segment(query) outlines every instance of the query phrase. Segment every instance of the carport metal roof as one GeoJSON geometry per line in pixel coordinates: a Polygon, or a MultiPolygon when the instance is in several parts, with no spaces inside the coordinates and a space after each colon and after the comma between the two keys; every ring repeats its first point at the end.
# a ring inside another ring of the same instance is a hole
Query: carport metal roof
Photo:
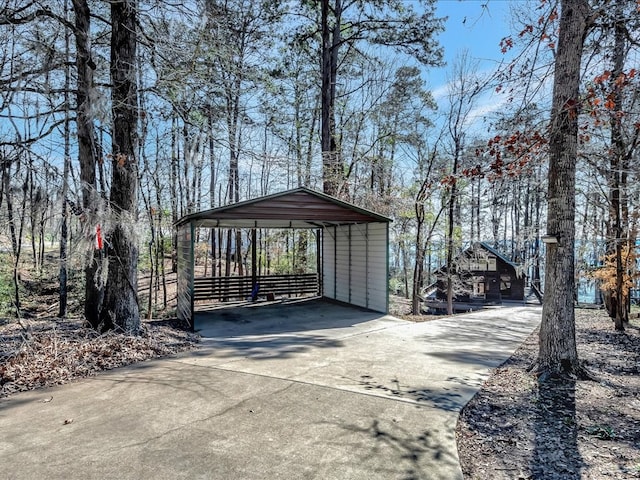
{"type": "Polygon", "coordinates": [[[321,228],[342,225],[378,222],[391,222],[389,218],[330,196],[304,187],[295,189],[187,215],[176,222],[177,227],[189,223],[197,227],[212,228],[321,228]]]}

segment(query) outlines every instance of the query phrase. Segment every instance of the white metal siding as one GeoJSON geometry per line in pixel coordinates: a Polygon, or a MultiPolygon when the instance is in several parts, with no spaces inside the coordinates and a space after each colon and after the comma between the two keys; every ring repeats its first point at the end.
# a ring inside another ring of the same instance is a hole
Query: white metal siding
{"type": "Polygon", "coordinates": [[[334,287],[335,289],[335,236],[333,228],[325,228],[322,233],[322,270],[323,296],[330,298],[335,298],[334,287]]]}
{"type": "Polygon", "coordinates": [[[336,228],[336,292],[335,299],[345,302],[350,303],[350,254],[348,230],[348,226],[341,226],[336,228]]]}
{"type": "Polygon", "coordinates": [[[387,223],[370,223],[368,224],[357,224],[326,229],[323,233],[323,274],[324,296],[377,311],[388,312],[388,294],[387,289],[388,263],[387,254],[388,244],[387,223]]]}
{"type": "Polygon", "coordinates": [[[187,223],[178,228],[178,233],[177,260],[178,264],[177,275],[177,318],[193,325],[193,279],[194,275],[193,248],[193,233],[191,223],[187,223]]]}
{"type": "Polygon", "coordinates": [[[377,311],[388,312],[388,223],[370,223],[368,230],[368,264],[369,272],[367,281],[369,302],[368,308],[377,311]]]}
{"type": "Polygon", "coordinates": [[[367,224],[363,225],[355,225],[351,226],[351,293],[351,299],[350,303],[367,308],[368,308],[367,275],[368,264],[367,251],[367,224]]]}

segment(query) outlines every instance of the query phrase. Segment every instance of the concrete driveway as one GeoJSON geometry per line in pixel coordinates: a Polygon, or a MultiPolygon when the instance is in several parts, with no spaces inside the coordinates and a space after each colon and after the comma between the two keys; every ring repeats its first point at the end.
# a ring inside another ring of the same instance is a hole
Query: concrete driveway
{"type": "Polygon", "coordinates": [[[493,368],[505,360],[540,322],[540,307],[522,307],[497,309],[423,323],[411,323],[391,317],[319,301],[299,304],[276,305],[251,311],[248,307],[199,316],[196,326],[204,337],[202,349],[194,353],[124,368],[65,386],[17,395],[0,403],[0,462],[4,478],[106,479],[461,479],[454,434],[459,409],[472,397],[493,368]]]}

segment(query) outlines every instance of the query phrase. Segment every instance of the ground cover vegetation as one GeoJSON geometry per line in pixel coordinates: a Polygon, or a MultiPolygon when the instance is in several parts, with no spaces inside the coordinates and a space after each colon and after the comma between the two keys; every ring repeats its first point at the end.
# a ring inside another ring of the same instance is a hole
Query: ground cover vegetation
{"type": "MultiPolygon", "coordinates": [[[[282,3],[247,0],[166,3],[154,0],[88,1],[0,0],[0,37],[6,46],[0,59],[0,310],[8,338],[36,335],[29,315],[47,316],[62,337],[75,330],[103,342],[108,331],[141,339],[153,329],[148,320],[172,316],[172,282],[177,266],[175,221],[186,214],[300,186],[315,188],[391,217],[390,285],[392,292],[410,300],[411,314],[421,316],[424,297],[440,272],[446,282],[448,310],[452,312],[458,282],[455,260],[458,253],[476,241],[486,241],[522,267],[531,285],[545,297],[535,370],[543,380],[571,383],[591,375],[582,365],[576,337],[575,303],[602,300],[612,323],[601,323],[603,330],[628,331],[631,304],[638,299],[636,250],[640,199],[638,151],[640,136],[638,59],[640,10],[637,3],[624,0],[534,0],[512,3],[512,26],[498,46],[505,58],[493,73],[480,73],[475,60],[463,52],[451,65],[445,96],[435,99],[427,84],[429,69],[442,64],[444,46],[437,42],[445,24],[435,13],[435,2],[309,0],[282,3]],[[481,115],[488,92],[499,107],[481,115]],[[47,310],[29,305],[46,290],[47,310]]],[[[196,232],[196,262],[205,275],[240,275],[249,269],[250,231],[219,229],[196,232]]],[[[316,263],[309,236],[295,232],[262,230],[256,235],[258,268],[265,272],[305,271],[316,263]]],[[[490,15],[491,2],[485,2],[469,15],[490,15]]],[[[63,341],[44,344],[56,349],[63,341]]]]}

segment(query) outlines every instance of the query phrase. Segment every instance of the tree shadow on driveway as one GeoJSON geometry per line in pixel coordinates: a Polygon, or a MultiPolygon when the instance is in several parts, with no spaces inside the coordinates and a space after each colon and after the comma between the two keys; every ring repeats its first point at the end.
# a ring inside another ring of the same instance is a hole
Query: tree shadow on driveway
{"type": "Polygon", "coordinates": [[[290,358],[311,349],[325,348],[329,349],[342,347],[343,343],[339,340],[320,335],[306,335],[285,334],[269,336],[249,336],[209,339],[203,340],[201,348],[189,354],[195,356],[210,356],[214,351],[217,358],[230,358],[241,357],[255,359],[281,359],[290,358]]]}
{"type": "Polygon", "coordinates": [[[475,387],[466,389],[453,384],[460,383],[457,379],[451,378],[447,380],[453,383],[449,386],[441,386],[437,387],[421,386],[420,387],[404,385],[397,379],[393,378],[386,382],[373,380],[375,379],[367,374],[360,377],[359,383],[366,391],[377,396],[399,400],[413,402],[449,412],[458,412],[476,391],[475,387]]]}
{"type": "MultiPolygon", "coordinates": [[[[436,478],[457,478],[458,460],[456,456],[441,444],[441,433],[432,428],[412,432],[395,422],[372,419],[365,426],[353,424],[340,425],[342,429],[351,434],[355,433],[361,440],[364,452],[359,459],[364,463],[378,461],[382,458],[387,460],[378,467],[379,478],[396,478],[404,480],[426,480],[436,478]]],[[[454,441],[449,437],[450,442],[454,441]]]]}
{"type": "Polygon", "coordinates": [[[330,349],[344,346],[340,338],[357,329],[360,324],[383,318],[384,314],[355,307],[340,305],[318,299],[313,299],[292,303],[278,303],[263,305],[252,304],[197,313],[196,327],[202,338],[201,349],[193,354],[205,356],[215,352],[215,357],[228,358],[242,356],[246,358],[257,359],[289,358],[313,348],[330,349]],[[325,334],[329,329],[333,332],[325,334]]]}
{"type": "Polygon", "coordinates": [[[315,298],[307,300],[290,303],[254,304],[197,312],[195,320],[195,328],[205,338],[222,336],[248,334],[261,335],[298,332],[317,330],[348,328],[358,324],[382,318],[385,314],[353,306],[347,306],[315,298]]]}

